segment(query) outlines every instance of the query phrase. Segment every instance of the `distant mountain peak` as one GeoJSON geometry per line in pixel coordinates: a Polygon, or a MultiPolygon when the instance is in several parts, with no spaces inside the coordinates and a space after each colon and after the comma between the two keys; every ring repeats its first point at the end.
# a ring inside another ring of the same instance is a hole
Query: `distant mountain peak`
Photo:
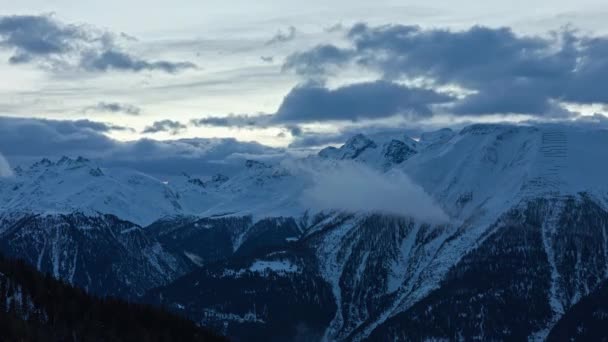
{"type": "Polygon", "coordinates": [[[74,167],[83,166],[91,163],[90,159],[80,156],[76,157],[75,159],[67,156],[63,156],[56,161],[54,161],[48,158],[44,158],[35,163],[31,165],[30,170],[52,167],[53,166],[58,166],[74,167]]]}
{"type": "Polygon", "coordinates": [[[403,162],[418,152],[412,148],[408,145],[405,142],[393,139],[388,143],[384,146],[384,150],[383,154],[389,164],[399,164],[403,162]]]}
{"type": "Polygon", "coordinates": [[[246,168],[251,169],[262,169],[271,168],[271,165],[265,163],[260,161],[254,160],[246,160],[245,165],[246,168]]]}
{"type": "Polygon", "coordinates": [[[47,158],[44,158],[39,161],[31,165],[30,169],[36,169],[44,167],[48,167],[54,165],[55,165],[51,160],[47,158]]]}
{"type": "Polygon", "coordinates": [[[423,133],[420,137],[420,142],[424,144],[430,144],[440,142],[447,141],[456,135],[456,134],[453,130],[448,128],[444,128],[436,131],[423,133]]]}
{"type": "Polygon", "coordinates": [[[342,148],[345,153],[344,155],[344,159],[354,159],[360,154],[367,149],[373,149],[377,148],[377,144],[372,140],[366,136],[362,134],[357,134],[350,138],[345,144],[342,148]]]}
{"type": "Polygon", "coordinates": [[[366,136],[362,134],[356,134],[347,140],[346,143],[339,148],[331,147],[326,148],[320,151],[318,155],[324,158],[335,159],[354,159],[356,158],[367,149],[375,149],[379,146],[372,140],[366,136]]]}

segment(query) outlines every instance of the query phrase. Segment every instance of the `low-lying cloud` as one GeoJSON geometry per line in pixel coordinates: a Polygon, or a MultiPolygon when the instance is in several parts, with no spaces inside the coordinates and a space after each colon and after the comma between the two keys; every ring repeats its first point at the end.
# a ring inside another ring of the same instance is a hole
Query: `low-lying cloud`
{"type": "Polygon", "coordinates": [[[82,156],[99,162],[100,166],[133,168],[146,173],[172,175],[184,172],[192,174],[203,174],[209,171],[230,173],[241,165],[248,156],[272,155],[283,154],[283,150],[269,147],[253,142],[242,142],[232,138],[190,139],[183,139],[168,141],[161,141],[146,139],[124,142],[115,140],[104,134],[115,128],[106,124],[93,121],[83,120],[75,121],[4,117],[0,117],[0,150],[12,165],[28,165],[42,158],[59,158],[63,155],[73,157],[82,156]]]}
{"type": "Polygon", "coordinates": [[[13,175],[12,169],[11,168],[8,162],[0,152],[0,178],[5,177],[9,177],[13,175]]]}
{"type": "Polygon", "coordinates": [[[342,162],[337,164],[328,165],[320,170],[313,171],[313,185],[304,191],[302,198],[303,203],[308,207],[318,210],[336,209],[352,212],[380,212],[416,218],[424,222],[443,223],[447,221],[448,217],[429,195],[419,186],[413,183],[403,172],[395,170],[386,173],[382,173],[360,164],[349,162],[342,162]]]}

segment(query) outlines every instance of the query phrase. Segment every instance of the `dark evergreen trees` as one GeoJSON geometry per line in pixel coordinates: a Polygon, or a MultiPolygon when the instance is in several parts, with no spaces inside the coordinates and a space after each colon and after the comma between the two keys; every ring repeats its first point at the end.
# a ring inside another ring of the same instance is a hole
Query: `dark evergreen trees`
{"type": "Polygon", "coordinates": [[[182,341],[223,341],[223,338],[197,326],[189,320],[178,317],[160,309],[138,304],[129,303],[115,298],[99,298],[88,295],[84,290],[72,287],[47,275],[43,275],[24,262],[7,259],[0,255],[0,341],[182,341]]]}

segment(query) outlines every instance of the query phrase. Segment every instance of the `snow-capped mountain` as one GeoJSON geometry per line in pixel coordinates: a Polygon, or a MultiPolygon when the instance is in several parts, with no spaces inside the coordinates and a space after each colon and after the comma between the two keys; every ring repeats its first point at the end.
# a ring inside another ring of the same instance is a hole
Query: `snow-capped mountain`
{"type": "Polygon", "coordinates": [[[356,135],[339,148],[329,147],[310,157],[273,163],[249,160],[238,174],[201,179],[189,174],[164,180],[130,170],[101,168],[83,158],[44,161],[15,170],[15,177],[0,180],[0,247],[9,254],[20,255],[39,268],[78,285],[103,293],[133,296],[148,291],[142,300],[166,306],[204,325],[213,326],[237,340],[251,338],[285,341],[301,336],[328,341],[458,339],[545,339],[578,302],[601,287],[608,278],[608,152],[608,132],[557,125],[536,126],[474,125],[457,132],[447,129],[423,134],[415,140],[404,135],[356,135]]]}

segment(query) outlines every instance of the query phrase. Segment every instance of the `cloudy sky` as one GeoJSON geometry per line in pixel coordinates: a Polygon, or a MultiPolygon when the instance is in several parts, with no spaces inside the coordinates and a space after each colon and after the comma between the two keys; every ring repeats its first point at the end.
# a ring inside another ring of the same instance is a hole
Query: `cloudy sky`
{"type": "Polygon", "coordinates": [[[277,147],[309,147],[335,143],[355,131],[403,130],[411,132],[472,122],[584,120],[606,122],[608,94],[608,25],[604,25],[608,9],[606,0],[515,0],[511,1],[445,0],[320,1],[292,2],[272,0],[250,1],[139,0],[117,1],[22,0],[4,3],[0,15],[0,128],[0,151],[9,157],[33,148],[39,155],[56,145],[70,152],[76,144],[94,146],[97,154],[128,141],[129,146],[195,138],[233,138],[216,141],[231,144],[238,140],[277,147]]]}

